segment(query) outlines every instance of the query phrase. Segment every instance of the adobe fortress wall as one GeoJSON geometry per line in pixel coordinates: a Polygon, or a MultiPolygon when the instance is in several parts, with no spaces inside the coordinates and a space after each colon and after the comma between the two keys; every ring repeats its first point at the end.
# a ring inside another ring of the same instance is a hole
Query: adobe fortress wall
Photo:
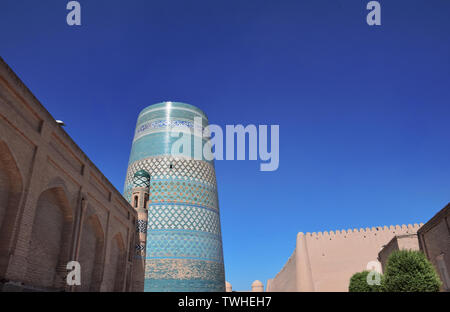
{"type": "Polygon", "coordinates": [[[348,291],[349,278],[355,273],[367,269],[368,262],[377,261],[378,252],[396,235],[413,234],[424,224],[420,224],[395,226],[373,227],[371,228],[312,233],[301,233],[297,234],[296,248],[293,254],[279,273],[272,279],[268,281],[267,291],[348,291]]]}
{"type": "Polygon", "coordinates": [[[283,268],[281,270],[274,279],[270,279],[267,281],[266,292],[275,291],[280,291],[293,292],[297,291],[297,277],[296,270],[297,272],[296,254],[296,248],[283,268]]]}

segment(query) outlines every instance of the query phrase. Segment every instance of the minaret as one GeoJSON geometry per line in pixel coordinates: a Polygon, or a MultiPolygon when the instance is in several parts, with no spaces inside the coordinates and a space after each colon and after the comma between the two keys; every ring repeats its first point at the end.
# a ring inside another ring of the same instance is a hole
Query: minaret
{"type": "Polygon", "coordinates": [[[137,241],[136,242],[136,255],[134,260],[133,281],[133,291],[140,292],[144,291],[145,262],[147,233],[148,211],[148,207],[150,183],[150,174],[144,170],[138,170],[133,177],[133,186],[130,199],[130,203],[138,213],[138,219],[136,222],[137,241]]]}
{"type": "Polygon", "coordinates": [[[206,158],[202,153],[198,154],[198,147],[202,150],[209,138],[205,128],[208,124],[208,119],[203,111],[194,106],[178,102],[164,102],[147,107],[139,114],[128,167],[124,195],[133,204],[136,193],[138,204],[142,200],[140,189],[135,187],[133,181],[136,174],[142,170],[151,174],[148,208],[148,221],[145,260],[145,284],[144,291],[150,292],[177,291],[184,292],[203,291],[225,291],[225,280],[220,219],[214,161],[206,158]],[[180,138],[190,143],[183,145],[183,155],[172,152],[179,146],[180,138]]]}

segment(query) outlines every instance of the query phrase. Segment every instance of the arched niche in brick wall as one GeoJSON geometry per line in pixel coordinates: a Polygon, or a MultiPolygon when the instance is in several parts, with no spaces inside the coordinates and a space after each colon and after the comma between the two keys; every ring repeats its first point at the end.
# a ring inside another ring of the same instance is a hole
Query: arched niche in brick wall
{"type": "Polygon", "coordinates": [[[0,279],[5,277],[6,272],[9,261],[9,256],[12,245],[12,240],[14,228],[16,221],[19,205],[23,190],[23,180],[16,162],[10,150],[5,142],[0,141],[0,279]]]}
{"type": "Polygon", "coordinates": [[[50,183],[51,187],[42,192],[39,197],[37,203],[33,223],[28,255],[28,265],[26,275],[27,282],[38,287],[64,289],[66,285],[65,277],[66,275],[66,265],[69,260],[70,250],[72,241],[73,219],[73,212],[71,208],[63,185],[55,186],[55,183],[50,183]]]}
{"type": "Polygon", "coordinates": [[[124,283],[126,259],[126,250],[123,238],[121,232],[115,234],[110,242],[110,246],[109,250],[108,261],[105,267],[104,282],[106,291],[122,291],[124,283]]]}
{"type": "Polygon", "coordinates": [[[125,245],[124,240],[121,233],[117,233],[119,234],[116,234],[113,240],[113,245],[115,245],[117,252],[115,256],[116,257],[117,257],[116,263],[117,263],[115,272],[115,276],[114,291],[122,291],[123,287],[126,269],[126,249],[125,245]]]}
{"type": "Polygon", "coordinates": [[[81,267],[81,285],[77,286],[77,290],[86,292],[87,291],[96,292],[100,291],[104,261],[104,232],[98,216],[92,212],[91,206],[88,209],[88,213],[85,219],[84,219],[80,245],[79,260],[81,267]]]}

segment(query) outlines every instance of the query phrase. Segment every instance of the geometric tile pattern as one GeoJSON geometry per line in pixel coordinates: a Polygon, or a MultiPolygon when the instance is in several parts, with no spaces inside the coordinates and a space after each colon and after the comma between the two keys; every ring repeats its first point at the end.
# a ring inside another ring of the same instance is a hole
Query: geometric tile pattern
{"type": "Polygon", "coordinates": [[[178,291],[182,292],[187,290],[204,292],[207,291],[223,291],[225,277],[224,272],[223,263],[190,259],[153,259],[146,260],[145,275],[145,287],[146,291],[178,291]]]}
{"type": "Polygon", "coordinates": [[[164,204],[162,205],[153,205],[149,206],[148,215],[148,230],[178,229],[207,232],[218,235],[221,235],[220,221],[218,212],[213,210],[194,206],[182,205],[172,205],[164,204]]]}
{"type": "MultiPolygon", "coordinates": [[[[187,120],[173,119],[169,119],[163,118],[165,119],[154,119],[145,122],[137,126],[137,129],[135,134],[134,141],[142,137],[143,136],[163,130],[180,131],[194,129],[194,122],[187,120]]],[[[203,132],[204,128],[200,126],[197,130],[203,132]]]]}
{"type": "Polygon", "coordinates": [[[139,233],[147,233],[147,224],[149,223],[144,220],[138,220],[136,224],[136,231],[139,233]]]}
{"type": "MultiPolygon", "coordinates": [[[[184,156],[171,156],[170,152],[175,139],[171,135],[170,130],[174,128],[184,131],[191,131],[195,117],[199,116],[199,109],[184,103],[166,103],[155,104],[143,110],[139,116],[125,183],[124,195],[129,201],[132,195],[133,179],[138,171],[137,177],[146,171],[150,177],[150,188],[148,202],[148,215],[146,227],[146,246],[141,255],[145,255],[145,291],[225,291],[225,282],[220,219],[214,161],[198,160],[184,156]]],[[[143,234],[145,223],[137,223],[137,230],[143,234]]],[[[137,251],[142,251],[141,245],[137,251]]]]}
{"type": "Polygon", "coordinates": [[[131,196],[131,189],[133,186],[133,177],[136,172],[140,170],[144,170],[151,174],[151,181],[158,179],[174,179],[192,182],[200,182],[215,190],[216,188],[216,182],[215,171],[213,165],[205,161],[195,160],[169,156],[163,157],[151,157],[137,161],[129,165],[125,183],[125,193],[124,195],[128,201],[131,196]]]}
{"type": "MultiPolygon", "coordinates": [[[[211,292],[224,292],[221,279],[214,280],[190,279],[157,279],[149,277],[150,278],[145,279],[144,287],[146,292],[211,292]]],[[[211,274],[216,274],[216,272],[212,272],[211,274]]]]}
{"type": "MultiPolygon", "coordinates": [[[[144,170],[143,172],[142,170],[135,173],[133,179],[133,187],[144,187],[148,188],[150,185],[150,179],[149,175],[148,177],[143,174],[144,170]]],[[[147,174],[148,176],[148,173],[147,174]]]]}
{"type": "Polygon", "coordinates": [[[222,247],[220,236],[209,233],[178,230],[173,231],[165,230],[153,230],[148,232],[147,239],[146,259],[159,258],[186,258],[212,261],[223,262],[222,247]]]}
{"type": "Polygon", "coordinates": [[[135,245],[136,255],[140,256],[144,256],[145,255],[144,251],[145,253],[146,246],[144,245],[137,244],[135,245]]]}
{"type": "Polygon", "coordinates": [[[156,203],[185,203],[194,205],[198,205],[217,210],[218,204],[217,193],[216,189],[206,184],[194,181],[179,180],[173,179],[155,179],[157,178],[151,180],[151,196],[149,200],[149,204],[156,203]]]}

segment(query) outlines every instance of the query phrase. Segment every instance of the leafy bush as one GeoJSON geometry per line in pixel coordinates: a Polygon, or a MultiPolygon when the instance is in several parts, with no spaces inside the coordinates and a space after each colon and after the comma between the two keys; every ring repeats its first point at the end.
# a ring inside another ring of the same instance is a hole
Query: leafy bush
{"type": "Polygon", "coordinates": [[[378,292],[382,291],[382,286],[380,285],[370,285],[367,281],[367,277],[370,272],[368,271],[362,271],[364,272],[360,272],[356,273],[351,277],[349,287],[349,292],[378,292]]]}
{"type": "Polygon", "coordinates": [[[383,285],[384,291],[391,292],[438,292],[442,283],[434,268],[421,251],[401,250],[399,251],[395,251],[390,255],[388,259],[384,276],[383,285]]]}

